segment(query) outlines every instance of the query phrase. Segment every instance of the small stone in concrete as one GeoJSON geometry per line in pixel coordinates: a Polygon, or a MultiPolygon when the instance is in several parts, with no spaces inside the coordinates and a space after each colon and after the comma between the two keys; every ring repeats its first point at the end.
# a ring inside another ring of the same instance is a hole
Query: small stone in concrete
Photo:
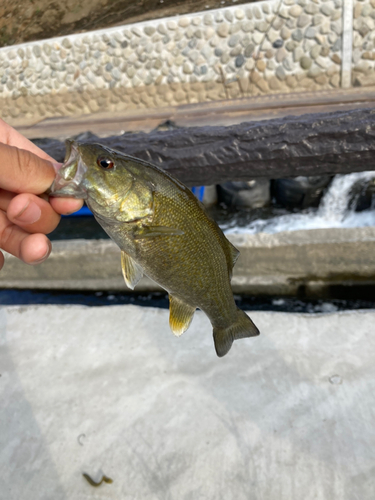
{"type": "Polygon", "coordinates": [[[230,25],[230,29],[229,30],[230,34],[234,34],[239,32],[241,29],[241,25],[240,23],[237,23],[230,25]]]}
{"type": "Polygon", "coordinates": [[[292,52],[298,45],[298,43],[296,41],[290,40],[285,44],[285,48],[290,52],[292,52]]]}
{"type": "Polygon", "coordinates": [[[313,16],[312,24],[315,26],[322,24],[324,20],[324,18],[321,14],[317,14],[313,16]]]}
{"type": "Polygon", "coordinates": [[[48,57],[51,53],[51,48],[49,44],[48,43],[44,43],[43,46],[43,50],[44,52],[48,57]]]}
{"type": "Polygon", "coordinates": [[[302,57],[304,56],[304,49],[303,51],[302,47],[299,46],[295,48],[293,52],[293,58],[294,62],[299,62],[302,57]]]}
{"type": "Polygon", "coordinates": [[[291,7],[290,7],[288,12],[289,12],[290,15],[296,18],[300,16],[302,12],[302,7],[299,5],[296,4],[291,7]]]}
{"type": "Polygon", "coordinates": [[[33,49],[33,52],[36,57],[40,57],[41,55],[41,49],[39,45],[34,45],[32,51],[33,49]]]}
{"type": "Polygon", "coordinates": [[[331,50],[334,52],[337,52],[341,51],[342,45],[341,37],[339,37],[333,45],[331,50]]]}
{"type": "Polygon", "coordinates": [[[244,19],[245,15],[244,11],[241,9],[236,9],[235,14],[236,18],[239,20],[240,20],[244,19]]]}
{"type": "Polygon", "coordinates": [[[311,15],[315,14],[319,12],[319,7],[314,3],[310,2],[308,3],[307,3],[304,9],[306,13],[311,15]]]}
{"type": "Polygon", "coordinates": [[[261,21],[257,23],[256,24],[256,28],[259,32],[264,33],[268,30],[270,24],[265,21],[261,21]]]}
{"type": "Polygon", "coordinates": [[[257,69],[262,72],[263,71],[266,69],[266,62],[263,60],[261,59],[257,61],[256,64],[257,69]]]}
{"type": "Polygon", "coordinates": [[[282,66],[278,66],[275,73],[278,79],[282,81],[284,81],[286,77],[286,74],[284,68],[282,66]]]}
{"type": "Polygon", "coordinates": [[[167,27],[168,29],[173,31],[177,29],[177,23],[174,21],[171,20],[167,21],[167,27]]]}
{"type": "Polygon", "coordinates": [[[242,66],[244,64],[245,60],[244,56],[241,54],[242,55],[238,55],[235,60],[235,66],[238,68],[242,66]]]}
{"type": "Polygon", "coordinates": [[[293,63],[291,59],[291,58],[288,57],[284,59],[282,63],[284,68],[288,71],[292,71],[293,69],[293,63]]]}
{"type": "Polygon", "coordinates": [[[316,45],[311,49],[310,53],[310,57],[313,59],[315,59],[320,55],[321,51],[321,47],[320,45],[316,45]]]}
{"type": "Polygon", "coordinates": [[[256,19],[261,19],[262,17],[262,15],[258,7],[259,6],[255,6],[253,9],[253,13],[256,19]]]}
{"type": "Polygon", "coordinates": [[[250,32],[254,30],[254,23],[251,21],[246,21],[242,23],[242,30],[246,33],[250,32]]]}
{"type": "Polygon", "coordinates": [[[215,56],[220,57],[221,57],[223,53],[222,49],[217,47],[214,52],[215,56]]]}
{"type": "Polygon", "coordinates": [[[251,57],[251,56],[253,53],[255,48],[254,44],[250,43],[247,45],[246,46],[244,52],[245,57],[251,57]]]}
{"type": "Polygon", "coordinates": [[[190,22],[190,19],[186,17],[179,19],[178,23],[180,27],[184,27],[182,28],[189,26],[190,22]]]}
{"type": "Polygon", "coordinates": [[[217,33],[220,37],[224,38],[228,36],[229,32],[229,25],[225,23],[223,23],[219,25],[217,29],[217,33]]]}
{"type": "Polygon", "coordinates": [[[290,17],[290,16],[287,9],[285,8],[281,8],[279,11],[279,17],[281,17],[283,19],[289,19],[290,17]]]}
{"type": "Polygon", "coordinates": [[[155,32],[156,31],[155,27],[151,26],[145,26],[144,29],[144,33],[148,36],[152,36],[155,32]]]}
{"type": "Polygon", "coordinates": [[[303,34],[301,30],[300,29],[296,29],[296,30],[292,32],[292,39],[298,42],[302,41],[303,37],[303,34]]]}
{"type": "Polygon", "coordinates": [[[310,17],[305,14],[301,14],[298,18],[297,23],[297,27],[302,28],[310,24],[310,17]]]}
{"type": "Polygon", "coordinates": [[[290,38],[291,34],[290,30],[285,26],[283,26],[280,32],[280,35],[282,39],[286,40],[290,38]]]}
{"type": "Polygon", "coordinates": [[[326,45],[325,45],[321,47],[321,55],[324,57],[328,56],[330,52],[330,47],[326,45]]]}
{"type": "Polygon", "coordinates": [[[340,86],[340,78],[339,74],[336,74],[331,77],[330,82],[331,85],[336,88],[340,86]]]}
{"type": "Polygon", "coordinates": [[[313,39],[316,35],[316,30],[315,28],[310,26],[310,27],[307,28],[305,32],[305,37],[311,39],[313,39]]]}
{"type": "MultiPolygon", "coordinates": [[[[336,21],[332,23],[331,22],[331,27],[332,31],[338,35],[338,36],[341,35],[342,31],[342,26],[341,19],[340,21],[336,21]]],[[[369,30],[367,30],[366,34],[367,34],[369,30]]]]}
{"type": "Polygon", "coordinates": [[[213,23],[213,19],[212,15],[207,13],[207,14],[204,15],[203,20],[204,24],[207,25],[212,25],[213,23]]]}
{"type": "Polygon", "coordinates": [[[250,20],[254,19],[253,18],[252,10],[249,8],[247,8],[246,11],[246,17],[250,20]]]}
{"type": "Polygon", "coordinates": [[[233,35],[229,38],[228,43],[229,47],[233,47],[238,44],[240,40],[240,36],[236,34],[237,35],[233,35]]]}
{"type": "Polygon", "coordinates": [[[227,9],[224,13],[224,17],[225,17],[227,21],[232,22],[233,20],[233,16],[232,11],[228,10],[227,9]]]}
{"type": "Polygon", "coordinates": [[[242,49],[241,45],[237,45],[237,46],[233,48],[230,52],[230,56],[233,57],[235,57],[239,55],[242,51],[242,49]]]}
{"type": "Polygon", "coordinates": [[[256,45],[260,44],[262,42],[263,38],[263,34],[259,33],[253,33],[252,38],[256,45]]]}
{"type": "Polygon", "coordinates": [[[302,69],[307,70],[311,67],[312,63],[311,59],[309,57],[305,56],[303,56],[300,60],[300,64],[302,69]]]}
{"type": "Polygon", "coordinates": [[[228,53],[224,53],[221,57],[220,61],[221,61],[222,64],[226,64],[230,61],[230,57],[228,53]]]}
{"type": "Polygon", "coordinates": [[[282,47],[283,48],[278,49],[276,53],[276,61],[279,62],[279,63],[283,61],[283,60],[287,55],[287,54],[286,50],[282,47]]]}
{"type": "MultiPolygon", "coordinates": [[[[370,32],[370,28],[366,25],[368,24],[363,23],[359,29],[358,31],[362,37],[364,37],[370,32]]],[[[339,33],[336,31],[337,34],[341,34],[339,33]]]]}
{"type": "Polygon", "coordinates": [[[281,48],[283,45],[284,41],[282,39],[278,39],[274,41],[272,45],[274,49],[275,48],[281,48]]]}
{"type": "Polygon", "coordinates": [[[186,74],[192,74],[193,72],[193,68],[190,64],[186,62],[185,64],[184,62],[183,68],[183,72],[186,74]]]}
{"type": "Polygon", "coordinates": [[[326,4],[323,4],[320,8],[320,12],[326,16],[329,17],[331,16],[333,11],[332,7],[326,4]]]}
{"type": "Polygon", "coordinates": [[[64,38],[62,42],[62,44],[65,48],[70,49],[72,46],[71,42],[68,38],[64,38]]]}

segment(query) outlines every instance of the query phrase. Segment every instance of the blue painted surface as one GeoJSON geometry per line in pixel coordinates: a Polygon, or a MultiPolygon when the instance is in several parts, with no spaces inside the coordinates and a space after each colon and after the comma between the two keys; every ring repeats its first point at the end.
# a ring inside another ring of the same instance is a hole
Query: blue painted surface
{"type": "Polygon", "coordinates": [[[72,214],[64,216],[62,217],[68,217],[85,216],[93,216],[92,212],[90,210],[87,206],[83,206],[81,209],[76,212],[75,212],[72,214]]]}
{"type": "Polygon", "coordinates": [[[203,201],[205,188],[204,186],[200,186],[196,187],[195,186],[191,188],[191,190],[196,197],[202,202],[203,201]]]}

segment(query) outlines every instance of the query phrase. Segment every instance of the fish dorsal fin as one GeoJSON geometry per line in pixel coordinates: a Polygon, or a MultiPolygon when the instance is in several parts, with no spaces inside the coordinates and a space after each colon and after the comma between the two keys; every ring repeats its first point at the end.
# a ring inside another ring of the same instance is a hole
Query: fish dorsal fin
{"type": "Polygon", "coordinates": [[[142,277],[143,275],[143,268],[137,263],[125,252],[121,250],[121,263],[122,271],[126,285],[131,289],[135,289],[134,288],[142,277]]]}
{"type": "Polygon", "coordinates": [[[179,336],[183,334],[189,327],[193,318],[196,308],[189,305],[184,302],[180,299],[172,295],[169,295],[170,305],[170,312],[169,321],[170,327],[174,335],[179,336]]]}
{"type": "Polygon", "coordinates": [[[234,266],[240,254],[240,252],[228,239],[228,246],[232,261],[232,267],[234,266]]]}

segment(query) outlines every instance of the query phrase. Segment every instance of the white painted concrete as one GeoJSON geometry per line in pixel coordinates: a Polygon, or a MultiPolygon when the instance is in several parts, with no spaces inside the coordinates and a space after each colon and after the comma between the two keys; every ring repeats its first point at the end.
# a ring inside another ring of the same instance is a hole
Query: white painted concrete
{"type": "Polygon", "coordinates": [[[317,316],[277,313],[250,313],[262,333],[260,337],[236,342],[229,354],[220,360],[214,353],[210,325],[204,314],[198,313],[189,332],[177,340],[168,330],[168,311],[127,306],[88,308],[79,306],[17,306],[0,308],[0,500],[129,500],[313,500],[373,500],[375,488],[375,312],[355,312],[317,316]],[[82,478],[83,471],[97,479],[103,472],[115,481],[95,489],[82,478]]]}

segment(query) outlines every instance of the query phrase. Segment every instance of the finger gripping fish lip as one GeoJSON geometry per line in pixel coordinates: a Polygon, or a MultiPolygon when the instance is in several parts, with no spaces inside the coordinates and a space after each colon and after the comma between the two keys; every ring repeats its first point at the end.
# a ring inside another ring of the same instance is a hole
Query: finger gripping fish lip
{"type": "Polygon", "coordinates": [[[67,152],[64,163],[58,171],[55,179],[49,191],[50,195],[58,197],[70,197],[86,199],[87,197],[87,193],[83,185],[83,180],[88,169],[83,161],[79,152],[78,144],[77,144],[72,141],[66,141],[67,147],[67,152]]]}

